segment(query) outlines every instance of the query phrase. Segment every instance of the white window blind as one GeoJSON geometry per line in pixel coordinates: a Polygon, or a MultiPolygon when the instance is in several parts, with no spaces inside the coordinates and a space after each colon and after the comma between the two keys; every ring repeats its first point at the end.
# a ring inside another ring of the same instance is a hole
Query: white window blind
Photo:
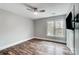
{"type": "Polygon", "coordinates": [[[53,36],[60,37],[64,37],[64,21],[62,20],[55,20],[51,21],[47,21],[47,36],[53,36]]]}

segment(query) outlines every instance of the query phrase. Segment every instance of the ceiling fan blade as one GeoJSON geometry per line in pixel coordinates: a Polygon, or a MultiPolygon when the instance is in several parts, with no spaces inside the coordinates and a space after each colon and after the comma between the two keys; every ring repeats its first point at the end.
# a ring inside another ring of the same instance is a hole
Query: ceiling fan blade
{"type": "Polygon", "coordinates": [[[28,11],[35,11],[33,9],[27,8],[28,11]]]}
{"type": "Polygon", "coordinates": [[[39,10],[39,12],[45,12],[45,10],[39,10]]]}
{"type": "Polygon", "coordinates": [[[34,9],[36,8],[26,3],[22,3],[27,7],[28,7],[32,9],[34,9]]]}

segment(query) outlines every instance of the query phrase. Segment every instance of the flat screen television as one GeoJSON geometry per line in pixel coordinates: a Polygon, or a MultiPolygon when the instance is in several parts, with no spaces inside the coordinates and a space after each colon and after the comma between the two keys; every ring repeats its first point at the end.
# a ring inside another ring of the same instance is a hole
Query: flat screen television
{"type": "Polygon", "coordinates": [[[72,21],[72,12],[70,12],[66,19],[66,29],[68,29],[73,30],[72,21]]]}
{"type": "Polygon", "coordinates": [[[75,18],[76,19],[75,22],[79,22],[79,13],[78,13],[75,18]]]}

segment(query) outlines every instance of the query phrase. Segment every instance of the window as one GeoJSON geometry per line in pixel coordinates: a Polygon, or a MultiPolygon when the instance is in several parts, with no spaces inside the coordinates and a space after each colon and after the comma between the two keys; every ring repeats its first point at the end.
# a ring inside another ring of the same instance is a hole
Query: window
{"type": "Polygon", "coordinates": [[[47,36],[53,36],[60,37],[64,37],[64,21],[62,20],[54,20],[52,21],[48,21],[47,24],[47,36]]]}
{"type": "Polygon", "coordinates": [[[48,22],[48,31],[47,35],[49,35],[53,36],[54,34],[54,28],[53,30],[54,26],[54,24],[53,26],[54,22],[48,22]]]}

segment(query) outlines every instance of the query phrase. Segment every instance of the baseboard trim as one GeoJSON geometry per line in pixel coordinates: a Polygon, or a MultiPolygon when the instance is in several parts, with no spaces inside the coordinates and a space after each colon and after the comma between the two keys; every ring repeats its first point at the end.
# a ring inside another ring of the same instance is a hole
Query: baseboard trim
{"type": "Polygon", "coordinates": [[[10,47],[21,43],[25,41],[31,40],[32,38],[33,37],[29,38],[16,42],[9,45],[6,45],[0,48],[0,50],[2,50],[10,47]]]}
{"type": "Polygon", "coordinates": [[[38,39],[42,40],[49,41],[57,43],[65,44],[66,46],[66,43],[65,42],[61,42],[52,40],[49,40],[46,38],[35,37],[31,39],[38,39]]]}

